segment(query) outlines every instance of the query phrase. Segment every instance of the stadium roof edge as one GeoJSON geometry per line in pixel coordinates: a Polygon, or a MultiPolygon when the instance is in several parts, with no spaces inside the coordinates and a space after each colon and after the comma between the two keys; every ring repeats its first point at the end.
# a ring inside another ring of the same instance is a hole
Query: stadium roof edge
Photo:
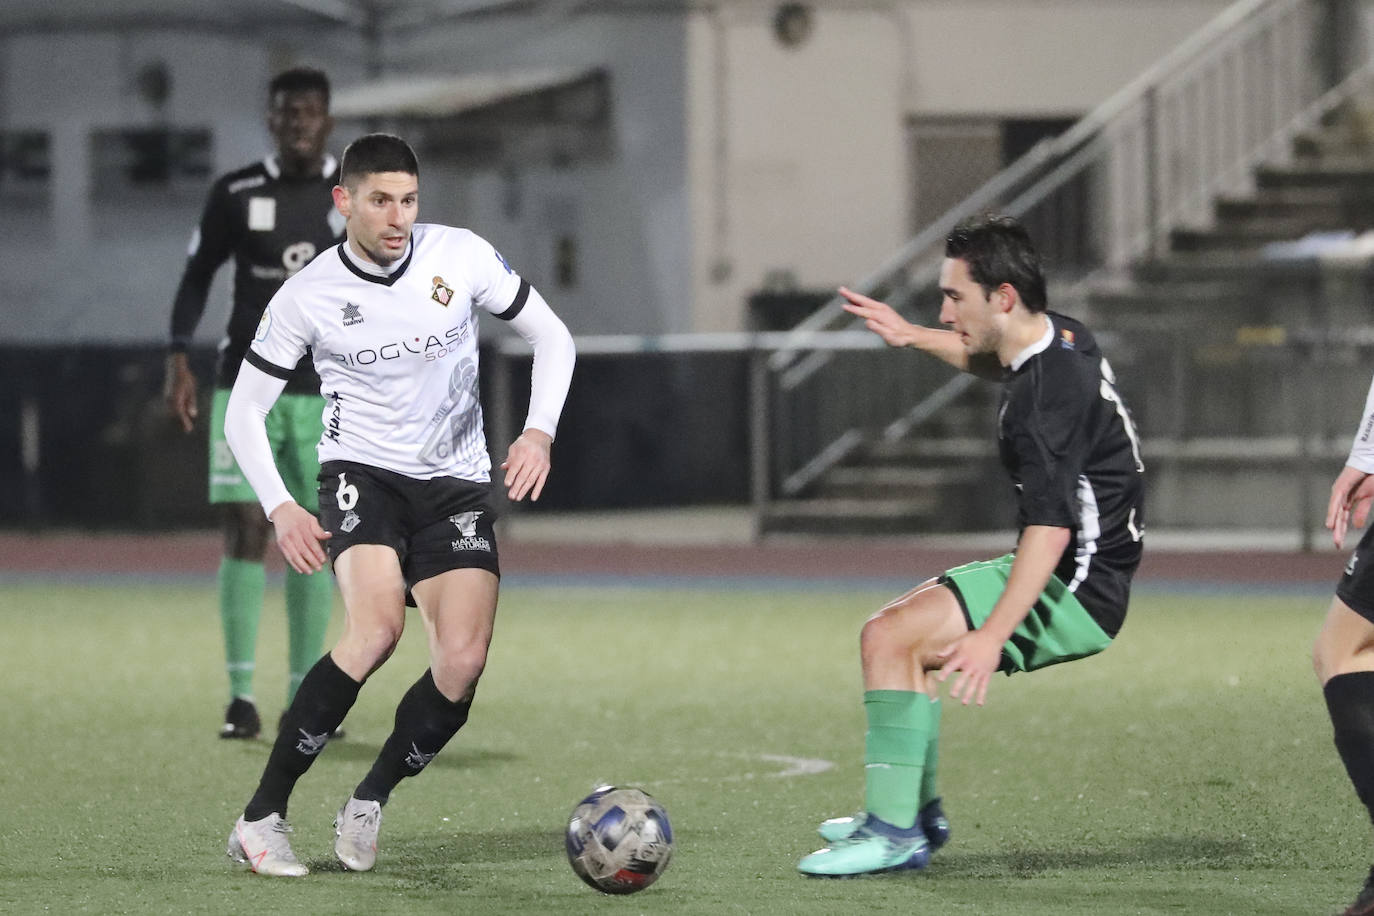
{"type": "Polygon", "coordinates": [[[339,118],[403,117],[423,119],[435,119],[451,117],[499,103],[541,92],[572,86],[597,75],[601,69],[593,67],[576,68],[536,68],[498,72],[482,72],[459,75],[445,74],[395,74],[334,90],[330,111],[339,118]]]}

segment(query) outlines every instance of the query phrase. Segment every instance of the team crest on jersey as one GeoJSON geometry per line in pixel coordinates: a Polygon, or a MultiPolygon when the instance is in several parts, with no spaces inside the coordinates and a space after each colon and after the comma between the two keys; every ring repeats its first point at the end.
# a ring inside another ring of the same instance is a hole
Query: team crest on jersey
{"type": "Polygon", "coordinates": [[[342,324],[345,326],[351,326],[363,323],[364,319],[360,312],[360,306],[348,301],[342,310],[342,324]]]}
{"type": "Polygon", "coordinates": [[[1061,339],[1060,344],[1062,349],[1075,349],[1075,336],[1073,331],[1068,329],[1060,329],[1060,335],[1061,339]]]}
{"type": "Polygon", "coordinates": [[[443,278],[436,275],[433,279],[433,287],[431,297],[433,299],[443,306],[447,307],[453,299],[453,289],[444,283],[443,278]]]}

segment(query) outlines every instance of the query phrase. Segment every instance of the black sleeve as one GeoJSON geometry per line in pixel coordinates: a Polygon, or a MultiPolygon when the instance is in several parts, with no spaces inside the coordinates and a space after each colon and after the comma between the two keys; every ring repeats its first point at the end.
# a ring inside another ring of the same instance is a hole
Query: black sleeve
{"type": "Polygon", "coordinates": [[[222,179],[214,185],[207,200],[199,225],[199,242],[195,250],[189,254],[174,300],[171,319],[171,350],[186,351],[204,310],[210,286],[216,271],[229,257],[238,234],[238,215],[227,190],[228,184],[222,179]]]}

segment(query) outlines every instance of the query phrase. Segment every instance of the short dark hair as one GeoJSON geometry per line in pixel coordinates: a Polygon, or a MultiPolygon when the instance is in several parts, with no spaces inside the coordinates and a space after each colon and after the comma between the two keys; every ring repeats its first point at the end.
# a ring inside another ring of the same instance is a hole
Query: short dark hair
{"type": "Polygon", "coordinates": [[[963,221],[952,230],[946,240],[945,257],[966,261],[971,279],[980,285],[986,295],[1005,283],[1015,288],[1029,312],[1044,312],[1047,307],[1046,285],[1040,258],[1025,228],[1012,217],[986,214],[963,221]]]}
{"type": "Polygon", "coordinates": [[[316,91],[322,95],[326,109],[329,105],[331,88],[328,77],[322,70],[306,67],[296,67],[281,72],[269,83],[268,101],[274,101],[279,93],[316,91]]]}
{"type": "Polygon", "coordinates": [[[371,174],[385,172],[402,172],[419,177],[418,161],[411,147],[400,137],[383,133],[373,133],[357,138],[347,146],[343,154],[340,169],[340,183],[347,187],[354,188],[362,177],[371,174]]]}

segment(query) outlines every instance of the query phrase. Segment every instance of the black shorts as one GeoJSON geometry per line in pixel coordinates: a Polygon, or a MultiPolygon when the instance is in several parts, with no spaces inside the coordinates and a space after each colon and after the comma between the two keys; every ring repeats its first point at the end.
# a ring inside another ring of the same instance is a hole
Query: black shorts
{"type": "Polygon", "coordinates": [[[1363,617],[1374,623],[1374,523],[1367,529],[1347,562],[1344,573],[1336,589],[1336,597],[1363,617]]]}
{"type": "Polygon", "coordinates": [[[490,484],[445,477],[422,480],[354,462],[329,461],[322,464],[319,476],[319,514],[322,527],[333,535],[324,544],[332,563],[349,547],[358,544],[378,544],[392,547],[397,553],[408,590],[417,583],[453,569],[481,568],[500,576],[497,543],[493,528],[495,517],[489,503],[490,484]]]}

